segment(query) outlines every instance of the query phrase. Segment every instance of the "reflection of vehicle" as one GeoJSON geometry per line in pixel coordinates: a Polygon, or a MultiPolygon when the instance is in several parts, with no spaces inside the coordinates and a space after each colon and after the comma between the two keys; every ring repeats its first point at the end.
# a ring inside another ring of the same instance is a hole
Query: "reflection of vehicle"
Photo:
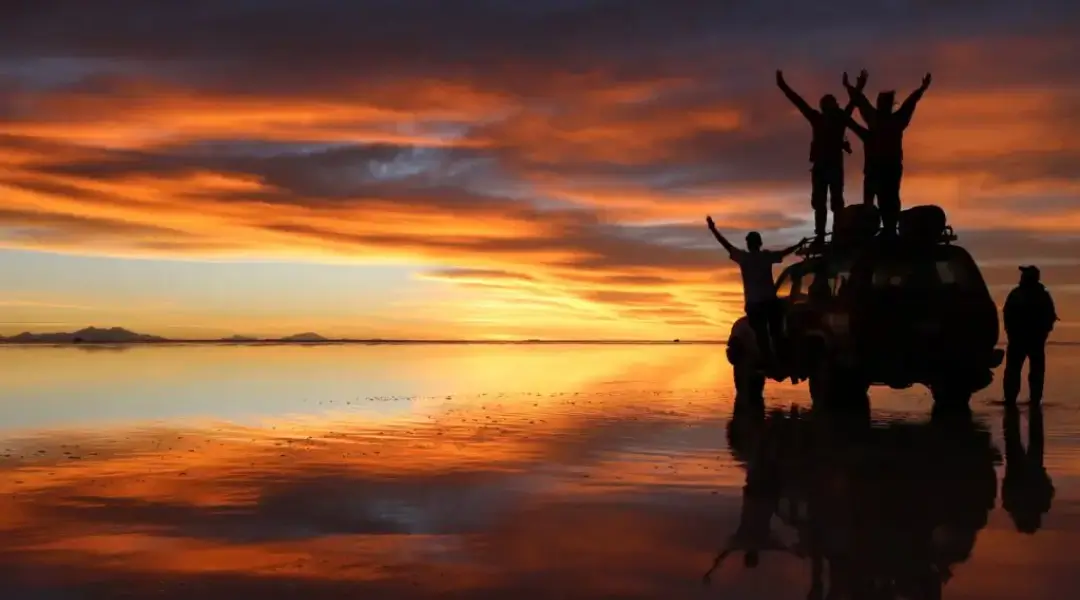
{"type": "MultiPolygon", "coordinates": [[[[813,397],[835,397],[840,391],[863,395],[872,384],[903,388],[919,383],[929,387],[937,404],[966,405],[973,393],[991,384],[992,370],[1000,364],[1004,353],[995,347],[999,338],[997,308],[975,262],[967,251],[952,243],[956,238],[945,224],[944,214],[935,207],[917,207],[904,211],[907,221],[924,227],[901,227],[900,236],[875,237],[872,231],[844,231],[842,237],[800,253],[802,260],[786,269],[778,278],[778,291],[786,310],[785,338],[791,358],[780,370],[797,379],[809,379],[813,397]],[[925,227],[927,216],[940,218],[940,228],[925,227]]],[[[857,204],[846,211],[866,211],[866,207],[857,204]]]]}
{"type": "Polygon", "coordinates": [[[927,422],[898,421],[870,426],[869,419],[854,423],[846,415],[815,409],[808,412],[779,412],[757,417],[758,428],[742,427],[758,431],[760,435],[731,437],[732,451],[750,469],[781,472],[777,516],[799,534],[794,552],[813,561],[814,586],[820,590],[828,579],[829,597],[938,598],[954,567],[970,558],[979,531],[984,528],[997,496],[996,466],[1002,459],[987,429],[968,418],[934,418],[927,422]]]}

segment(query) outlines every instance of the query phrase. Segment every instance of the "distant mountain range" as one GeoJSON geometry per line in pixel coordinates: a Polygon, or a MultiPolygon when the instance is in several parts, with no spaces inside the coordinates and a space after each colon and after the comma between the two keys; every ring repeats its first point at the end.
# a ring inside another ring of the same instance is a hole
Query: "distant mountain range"
{"type": "MultiPolygon", "coordinates": [[[[642,340],[542,340],[538,339],[493,341],[460,339],[429,340],[376,338],[372,339],[327,338],[314,332],[306,332],[278,338],[261,338],[239,335],[213,339],[171,339],[158,336],[137,333],[120,327],[104,328],[89,327],[73,332],[49,333],[24,332],[10,337],[0,336],[0,344],[142,344],[165,343],[241,344],[308,343],[398,344],[496,344],[500,345],[525,344],[664,344],[673,342],[642,340]]],[[[689,343],[711,344],[724,342],[703,340],[689,343]]]]}
{"type": "Polygon", "coordinates": [[[294,342],[325,342],[330,340],[316,333],[311,332],[307,332],[280,338],[279,341],[294,342]]]}
{"type": "Polygon", "coordinates": [[[163,342],[167,339],[156,336],[140,334],[118,327],[106,329],[93,327],[88,327],[74,332],[48,333],[37,333],[25,332],[9,337],[0,337],[0,343],[41,343],[64,344],[91,343],[122,343],[163,342]]]}
{"type": "MultiPolygon", "coordinates": [[[[24,332],[10,337],[0,336],[0,344],[114,344],[155,343],[186,340],[172,340],[163,337],[138,333],[119,327],[106,328],[89,327],[73,332],[43,333],[24,332]]],[[[276,339],[261,339],[252,337],[235,335],[227,338],[207,340],[198,340],[208,342],[232,342],[237,343],[266,341],[281,342],[326,342],[330,340],[316,333],[307,332],[276,339]]]]}

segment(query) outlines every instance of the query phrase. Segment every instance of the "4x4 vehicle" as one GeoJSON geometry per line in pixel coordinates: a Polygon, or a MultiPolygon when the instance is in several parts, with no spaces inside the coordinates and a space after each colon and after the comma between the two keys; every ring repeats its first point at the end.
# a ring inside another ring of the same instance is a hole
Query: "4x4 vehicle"
{"type": "MultiPolygon", "coordinates": [[[[953,243],[957,238],[945,223],[944,213],[938,207],[916,207],[904,212],[899,236],[878,236],[865,227],[800,251],[801,260],[783,271],[777,281],[777,293],[785,308],[782,361],[773,374],[797,381],[807,379],[813,400],[865,394],[871,385],[886,385],[900,390],[921,383],[929,388],[937,405],[967,405],[973,393],[990,385],[994,369],[1001,364],[1005,352],[996,348],[999,334],[998,310],[971,254],[953,243]],[[940,219],[940,229],[932,224],[940,219]]],[[[748,351],[753,333],[745,326],[732,334],[729,358],[735,368],[739,395],[759,393],[755,352],[748,351]]],[[[865,211],[867,207],[854,205],[845,210],[865,211]]]]}

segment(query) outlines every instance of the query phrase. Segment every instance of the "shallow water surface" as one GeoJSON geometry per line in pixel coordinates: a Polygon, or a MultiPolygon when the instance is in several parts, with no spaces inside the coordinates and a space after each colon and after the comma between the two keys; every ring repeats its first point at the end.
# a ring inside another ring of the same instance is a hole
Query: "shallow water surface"
{"type": "Polygon", "coordinates": [[[1009,412],[997,404],[998,383],[973,400],[973,418],[931,419],[926,390],[873,390],[873,426],[811,411],[804,386],[773,384],[767,392],[771,415],[733,415],[731,376],[720,346],[406,346],[46,348],[0,347],[0,566],[5,598],[240,597],[503,598],[806,598],[817,580],[821,592],[849,590],[854,597],[914,597],[977,598],[1064,598],[1080,590],[1074,554],[1080,523],[1077,453],[1080,448],[1080,402],[1075,397],[1077,349],[1052,347],[1045,408],[1009,412]],[[733,548],[706,581],[702,579],[720,550],[733,548]],[[762,547],[756,568],[747,567],[746,547],[762,547]]]}

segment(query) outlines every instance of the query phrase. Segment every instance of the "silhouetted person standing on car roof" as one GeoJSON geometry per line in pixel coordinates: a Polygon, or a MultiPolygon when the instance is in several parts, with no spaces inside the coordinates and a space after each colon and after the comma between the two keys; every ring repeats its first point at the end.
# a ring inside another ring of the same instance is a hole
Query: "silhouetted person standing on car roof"
{"type": "Polygon", "coordinates": [[[1040,270],[1034,266],[1020,266],[1021,278],[1018,286],[1011,291],[1006,300],[1003,311],[1004,326],[1007,338],[1006,362],[1003,380],[1005,402],[1011,404],[1016,402],[1020,389],[1020,376],[1025,360],[1030,360],[1028,378],[1030,399],[1034,404],[1042,400],[1045,371],[1045,346],[1049,335],[1058,319],[1052,297],[1040,280],[1040,270]]]}
{"type": "Polygon", "coordinates": [[[879,93],[876,107],[871,106],[859,85],[852,87],[845,72],[843,82],[866,124],[865,128],[850,120],[849,126],[864,142],[864,203],[872,204],[876,196],[884,234],[895,233],[901,207],[900,190],[903,171],[903,135],[912,118],[917,104],[931,83],[931,75],[927,73],[920,85],[894,113],[895,91],[884,91],[879,93]]]}
{"type": "Polygon", "coordinates": [[[776,294],[772,270],[773,265],[778,263],[801,247],[806,240],[780,251],[770,251],[762,249],[763,242],[760,234],[754,230],[746,235],[747,250],[740,249],[731,244],[716,228],[710,215],[706,220],[710,230],[720,243],[728,252],[731,259],[739,265],[743,284],[746,315],[756,334],[760,354],[766,365],[772,368],[777,367],[773,357],[781,350],[780,336],[783,326],[783,311],[776,294]]]}
{"type": "MultiPolygon", "coordinates": [[[[834,215],[845,207],[843,194],[844,180],[843,153],[852,151],[844,136],[855,107],[854,101],[850,99],[845,109],[841,109],[835,96],[827,94],[819,100],[819,110],[810,107],[808,103],[788,86],[780,70],[775,73],[777,84],[786,96],[798,109],[811,125],[813,131],[809,159],[811,163],[812,187],[811,203],[815,213],[815,234],[822,237],[826,231],[828,211],[830,207],[834,215]]],[[[867,75],[865,70],[860,73],[856,87],[860,92],[866,83],[867,75]]]]}

